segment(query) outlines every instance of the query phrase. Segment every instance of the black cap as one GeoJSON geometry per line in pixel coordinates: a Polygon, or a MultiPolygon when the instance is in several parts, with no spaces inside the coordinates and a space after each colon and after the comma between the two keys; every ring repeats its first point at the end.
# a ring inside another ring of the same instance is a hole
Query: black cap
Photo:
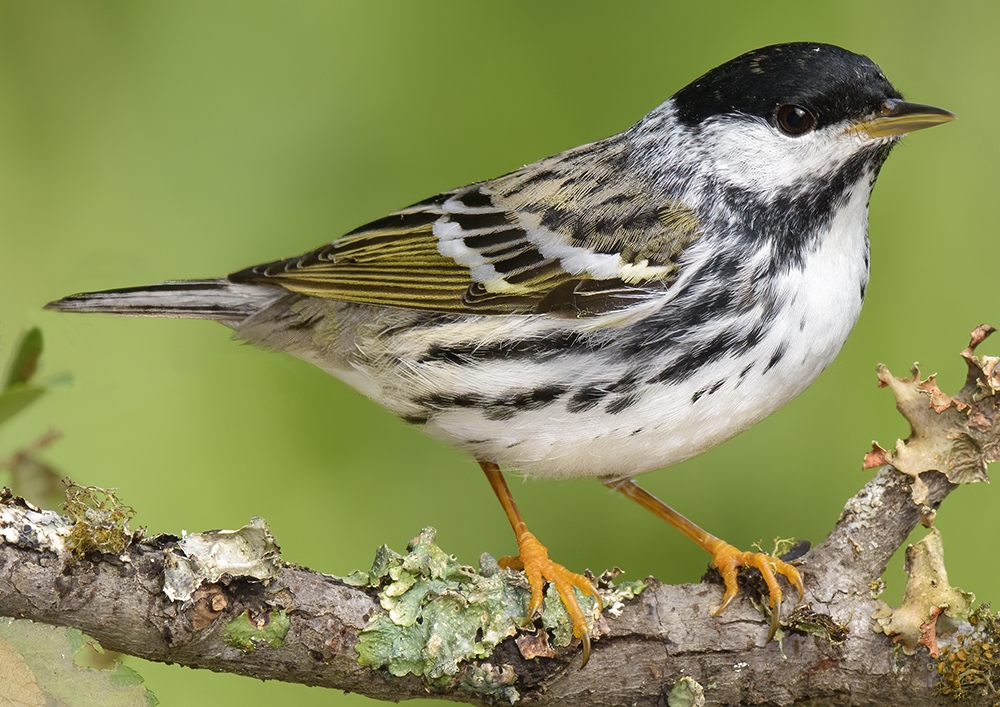
{"type": "Polygon", "coordinates": [[[817,128],[850,119],[859,119],[879,112],[887,99],[903,98],[869,58],[830,44],[798,42],[769,46],[746,53],[712,70],[676,93],[673,97],[679,120],[693,127],[710,117],[726,114],[745,114],[760,117],[773,122],[775,110],[782,105],[797,105],[809,109],[817,119],[817,128]]]}

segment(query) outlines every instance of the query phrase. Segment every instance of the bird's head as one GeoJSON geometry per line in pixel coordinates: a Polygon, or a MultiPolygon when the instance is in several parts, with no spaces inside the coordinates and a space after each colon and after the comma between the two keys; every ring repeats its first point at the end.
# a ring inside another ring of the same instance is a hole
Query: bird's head
{"type": "Polygon", "coordinates": [[[876,174],[891,148],[905,133],[951,121],[956,116],[940,108],[906,102],[871,59],[834,46],[812,42],[775,45],[749,52],[715,68],[676,93],[669,103],[677,122],[708,172],[732,186],[766,195],[834,178],[848,163],[863,161],[868,169],[851,172],[876,174]]]}

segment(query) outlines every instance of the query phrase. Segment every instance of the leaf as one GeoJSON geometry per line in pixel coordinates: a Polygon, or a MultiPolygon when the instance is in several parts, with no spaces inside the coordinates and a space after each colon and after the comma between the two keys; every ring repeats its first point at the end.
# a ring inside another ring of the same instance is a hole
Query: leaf
{"type": "Polygon", "coordinates": [[[37,369],[38,363],[43,347],[42,333],[36,326],[23,335],[19,341],[5,377],[3,387],[5,391],[15,384],[27,384],[37,369]]]}
{"type": "Polygon", "coordinates": [[[37,368],[43,345],[41,331],[37,328],[33,328],[22,336],[17,345],[0,390],[0,425],[28,406],[47,390],[43,387],[29,384],[37,368]]]}
{"type": "Polygon", "coordinates": [[[0,638],[0,705],[14,707],[46,707],[46,696],[38,686],[34,676],[21,655],[6,641],[0,638]]]}
{"type": "Polygon", "coordinates": [[[15,383],[0,393],[0,425],[25,408],[46,392],[46,389],[23,383],[15,383]]]}
{"type": "Polygon", "coordinates": [[[4,707],[44,707],[49,704],[67,707],[149,707],[158,703],[155,697],[142,683],[142,679],[135,671],[116,662],[113,668],[106,670],[96,670],[78,666],[73,658],[81,643],[65,629],[23,620],[2,619],[0,623],[0,704],[4,707]]]}

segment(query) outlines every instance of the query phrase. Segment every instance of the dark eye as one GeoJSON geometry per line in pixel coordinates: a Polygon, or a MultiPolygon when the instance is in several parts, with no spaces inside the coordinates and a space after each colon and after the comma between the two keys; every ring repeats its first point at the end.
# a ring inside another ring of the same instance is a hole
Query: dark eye
{"type": "Polygon", "coordinates": [[[779,129],[787,135],[792,136],[797,136],[808,132],[815,128],[816,124],[815,116],[808,110],[800,106],[791,104],[779,106],[775,113],[775,118],[779,129]]]}

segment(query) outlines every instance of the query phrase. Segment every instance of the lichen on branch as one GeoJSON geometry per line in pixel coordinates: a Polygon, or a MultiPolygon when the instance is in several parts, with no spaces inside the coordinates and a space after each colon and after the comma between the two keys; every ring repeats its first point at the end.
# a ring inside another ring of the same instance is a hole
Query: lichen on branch
{"type": "Polygon", "coordinates": [[[911,432],[907,440],[898,440],[893,452],[875,444],[865,458],[864,468],[873,468],[888,464],[913,478],[913,500],[919,505],[927,505],[927,488],[919,475],[927,471],[940,471],[955,485],[988,481],[987,464],[1000,458],[1000,427],[996,424],[1000,414],[1000,358],[991,356],[976,357],[974,349],[996,330],[990,325],[981,325],[972,332],[969,345],[960,354],[968,368],[966,383],[956,395],[948,396],[938,388],[934,374],[922,380],[918,366],[914,364],[909,378],[896,378],[883,363],[878,366],[879,387],[889,387],[895,396],[898,410],[910,424],[911,432]]]}

